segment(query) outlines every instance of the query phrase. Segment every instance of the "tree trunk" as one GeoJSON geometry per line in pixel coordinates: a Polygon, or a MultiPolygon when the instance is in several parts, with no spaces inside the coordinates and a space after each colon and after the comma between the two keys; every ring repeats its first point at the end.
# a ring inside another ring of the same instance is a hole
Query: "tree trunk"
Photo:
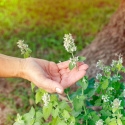
{"type": "Polygon", "coordinates": [[[90,78],[95,77],[97,73],[98,72],[99,72],[97,68],[96,69],[96,64],[98,60],[102,60],[103,61],[105,65],[110,65],[112,61],[116,59],[116,54],[122,54],[124,63],[125,65],[125,0],[122,0],[121,4],[118,9],[113,15],[108,25],[100,32],[92,43],[77,55],[81,56],[85,56],[87,58],[86,62],[89,66],[89,68],[87,72],[89,77],[90,78]]]}

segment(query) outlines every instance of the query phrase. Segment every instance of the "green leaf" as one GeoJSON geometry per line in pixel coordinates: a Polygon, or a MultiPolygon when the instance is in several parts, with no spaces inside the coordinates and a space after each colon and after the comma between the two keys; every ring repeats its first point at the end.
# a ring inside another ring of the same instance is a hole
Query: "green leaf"
{"type": "Polygon", "coordinates": [[[41,91],[38,91],[35,96],[35,98],[36,104],[40,102],[42,98],[43,93],[42,95],[41,91]]]}
{"type": "Polygon", "coordinates": [[[110,117],[109,117],[105,120],[105,121],[107,125],[110,121],[110,117]]]}
{"type": "Polygon", "coordinates": [[[83,90],[87,89],[88,85],[88,79],[85,78],[87,77],[82,77],[84,78],[80,80],[80,85],[83,89],[83,90]]]}
{"type": "Polygon", "coordinates": [[[113,114],[114,113],[119,109],[114,107],[113,107],[112,110],[113,114]]]}
{"type": "Polygon", "coordinates": [[[41,123],[37,122],[32,125],[41,125],[39,124],[41,123]]]}
{"type": "Polygon", "coordinates": [[[67,95],[70,91],[70,87],[66,89],[64,91],[67,95]]]}
{"type": "Polygon", "coordinates": [[[112,121],[108,124],[111,125],[117,125],[116,121],[112,121]]]}
{"type": "Polygon", "coordinates": [[[65,119],[69,119],[70,117],[70,116],[67,110],[64,110],[62,114],[63,118],[65,119]]]}
{"type": "Polygon", "coordinates": [[[80,113],[81,115],[81,111],[76,111],[74,110],[70,113],[75,117],[77,117],[80,113]]]}
{"type": "Polygon", "coordinates": [[[66,121],[61,121],[61,122],[57,124],[59,125],[68,125],[64,122],[66,121]]]}
{"type": "Polygon", "coordinates": [[[23,117],[26,123],[27,124],[31,124],[32,125],[34,123],[35,119],[34,120],[35,113],[35,109],[32,107],[30,111],[29,112],[29,113],[24,114],[23,117]]]}
{"type": "Polygon", "coordinates": [[[104,82],[103,82],[101,87],[103,88],[101,89],[106,89],[107,88],[109,83],[107,78],[106,80],[105,78],[104,82]]]}
{"type": "Polygon", "coordinates": [[[95,105],[93,106],[100,106],[101,104],[101,99],[98,99],[95,101],[95,105]]]}
{"type": "Polygon", "coordinates": [[[81,99],[75,98],[73,100],[73,106],[75,111],[82,111],[82,108],[84,104],[83,101],[79,100],[81,99]]]}
{"type": "Polygon", "coordinates": [[[58,115],[59,113],[59,108],[57,107],[56,109],[52,109],[52,115],[55,119],[58,115]]]}
{"type": "Polygon", "coordinates": [[[70,62],[69,65],[69,69],[72,70],[76,65],[77,64],[72,64],[72,62],[70,62]]]}
{"type": "Polygon", "coordinates": [[[87,59],[85,58],[87,57],[78,57],[78,61],[81,62],[87,59]]]}
{"type": "Polygon", "coordinates": [[[36,114],[35,124],[37,122],[41,123],[41,120],[43,115],[41,111],[37,111],[36,114]]]}
{"type": "Polygon", "coordinates": [[[12,125],[25,125],[24,121],[22,120],[16,122],[12,125]]]}
{"type": "Polygon", "coordinates": [[[48,106],[43,106],[43,116],[45,120],[47,120],[51,113],[52,108],[52,104],[50,102],[48,106]]]}
{"type": "Polygon", "coordinates": [[[35,85],[35,84],[31,82],[31,87],[33,92],[34,91],[35,85]]]}
{"type": "Polygon", "coordinates": [[[101,112],[102,116],[106,116],[107,118],[107,116],[111,116],[111,112],[103,110],[99,111],[101,112]]]}
{"type": "Polygon", "coordinates": [[[121,119],[118,118],[117,121],[118,125],[122,125],[122,123],[121,119]]]}

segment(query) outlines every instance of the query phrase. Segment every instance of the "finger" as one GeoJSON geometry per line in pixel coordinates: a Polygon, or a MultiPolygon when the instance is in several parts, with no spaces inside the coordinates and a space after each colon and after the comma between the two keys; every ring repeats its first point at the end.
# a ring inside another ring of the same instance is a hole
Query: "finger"
{"type": "Polygon", "coordinates": [[[45,82],[45,90],[46,90],[51,93],[56,93],[54,92],[61,94],[62,94],[64,90],[62,86],[57,82],[50,79],[46,79],[45,82]]]}
{"type": "Polygon", "coordinates": [[[68,61],[62,62],[57,64],[57,65],[60,70],[63,69],[67,68],[69,65],[69,59],[68,61]]]}
{"type": "Polygon", "coordinates": [[[85,70],[80,70],[76,72],[71,73],[73,74],[72,75],[71,74],[69,78],[70,80],[70,86],[77,82],[78,81],[85,76],[86,72],[85,70]]]}
{"type": "Polygon", "coordinates": [[[80,70],[87,70],[88,69],[88,65],[86,64],[82,65],[77,68],[80,70]]]}

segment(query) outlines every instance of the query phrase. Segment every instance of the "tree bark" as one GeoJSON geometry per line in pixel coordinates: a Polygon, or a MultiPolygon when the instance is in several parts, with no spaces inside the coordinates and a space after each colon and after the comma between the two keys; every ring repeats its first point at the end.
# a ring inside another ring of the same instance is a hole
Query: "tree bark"
{"type": "Polygon", "coordinates": [[[117,57],[116,54],[122,54],[124,63],[125,65],[125,0],[122,0],[122,1],[118,9],[113,15],[110,20],[109,24],[106,26],[104,28],[97,36],[93,42],[91,44],[78,54],[80,56],[84,56],[88,59],[84,62],[87,63],[89,65],[89,69],[88,69],[87,73],[89,77],[90,78],[95,77],[98,72],[99,72],[97,68],[96,69],[96,64],[98,60],[102,60],[103,61],[105,65],[110,65],[113,59],[114,61],[117,57]]]}

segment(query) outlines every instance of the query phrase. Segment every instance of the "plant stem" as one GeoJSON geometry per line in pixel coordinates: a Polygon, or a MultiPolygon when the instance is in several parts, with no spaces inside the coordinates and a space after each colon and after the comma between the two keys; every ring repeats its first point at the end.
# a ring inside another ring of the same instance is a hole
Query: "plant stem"
{"type": "Polygon", "coordinates": [[[69,97],[68,93],[67,95],[68,99],[72,105],[73,107],[73,104],[70,98],[69,97]]]}
{"type": "Polygon", "coordinates": [[[83,87],[82,89],[82,97],[83,95],[83,87]]]}
{"type": "MultiPolygon", "coordinates": [[[[76,62],[76,67],[78,72],[79,70],[76,62]]],[[[74,56],[72,51],[72,56],[74,60],[74,56]]]]}
{"type": "Polygon", "coordinates": [[[74,60],[74,56],[72,52],[72,56],[74,60]]]}
{"type": "MultiPolygon", "coordinates": [[[[86,109],[86,105],[84,101],[83,100],[84,106],[85,115],[87,115],[86,109]]],[[[86,121],[86,125],[88,125],[87,119],[86,121]]]]}

